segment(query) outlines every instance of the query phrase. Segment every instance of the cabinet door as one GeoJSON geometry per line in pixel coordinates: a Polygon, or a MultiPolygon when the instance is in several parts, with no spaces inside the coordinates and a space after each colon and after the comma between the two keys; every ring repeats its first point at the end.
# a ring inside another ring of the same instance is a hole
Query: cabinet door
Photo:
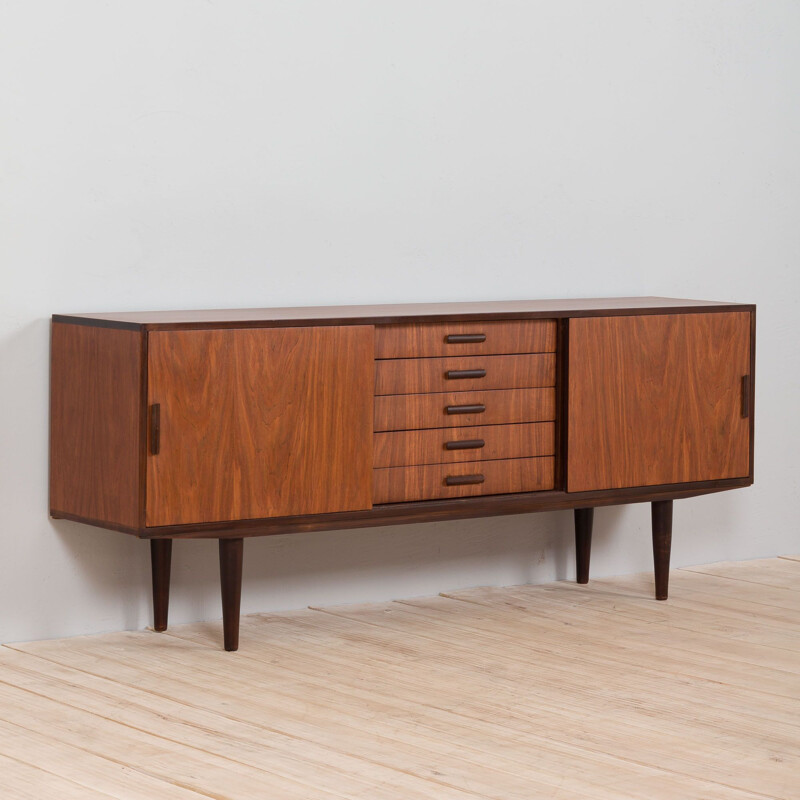
{"type": "Polygon", "coordinates": [[[743,393],[747,393],[750,358],[751,313],[747,312],[672,314],[571,319],[569,323],[568,396],[568,491],[584,491],[744,477],[750,474],[750,422],[743,393]]]}
{"type": "Polygon", "coordinates": [[[151,428],[148,452],[146,520],[148,526],[171,525],[357,510],[371,507],[373,363],[373,330],[372,326],[169,331],[151,332],[148,343],[148,380],[150,408],[158,404],[159,429],[157,445],[151,428]]]}

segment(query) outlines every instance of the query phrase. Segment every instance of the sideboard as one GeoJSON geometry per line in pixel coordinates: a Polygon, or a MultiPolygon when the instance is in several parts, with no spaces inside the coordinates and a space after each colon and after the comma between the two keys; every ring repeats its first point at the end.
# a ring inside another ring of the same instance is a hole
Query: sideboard
{"type": "Polygon", "coordinates": [[[225,650],[237,648],[244,537],[568,509],[574,509],[578,583],[587,583],[594,507],[635,502],[651,502],[656,599],[667,599],[673,500],[750,485],[753,481],[755,305],[645,297],[632,298],[58,315],[51,318],[50,515],[150,539],[155,630],[166,630],[172,540],[198,537],[219,539],[225,650]]]}

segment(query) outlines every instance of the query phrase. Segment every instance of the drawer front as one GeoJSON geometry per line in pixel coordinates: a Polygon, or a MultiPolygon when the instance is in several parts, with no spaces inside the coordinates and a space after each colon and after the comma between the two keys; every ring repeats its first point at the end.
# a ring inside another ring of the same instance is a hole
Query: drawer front
{"type": "Polygon", "coordinates": [[[538,423],[495,425],[376,433],[374,437],[373,466],[378,468],[503,459],[511,459],[554,455],[555,425],[551,422],[538,423]]]}
{"type": "Polygon", "coordinates": [[[438,465],[386,468],[373,470],[373,504],[418,501],[422,500],[550,490],[554,485],[554,457],[526,458],[438,465]]]}
{"type": "Polygon", "coordinates": [[[375,362],[375,395],[436,392],[541,387],[555,386],[556,361],[554,353],[538,354],[379,360],[375,362]]]}
{"type": "Polygon", "coordinates": [[[450,392],[431,394],[377,396],[374,401],[374,430],[378,432],[513,423],[551,421],[555,420],[555,390],[551,388],[537,388],[468,392],[450,392]]]}
{"type": "Polygon", "coordinates": [[[395,324],[375,327],[375,357],[379,359],[500,354],[556,352],[556,320],[530,320],[480,321],[471,322],[395,324]]]}

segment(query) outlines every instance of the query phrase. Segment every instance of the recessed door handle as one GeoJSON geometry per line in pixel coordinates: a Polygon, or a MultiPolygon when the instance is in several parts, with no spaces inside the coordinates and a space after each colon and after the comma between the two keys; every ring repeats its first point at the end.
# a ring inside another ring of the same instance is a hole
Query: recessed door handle
{"type": "Polygon", "coordinates": [[[744,375],[741,379],[741,415],[743,419],[749,417],[750,411],[750,375],[744,375]]]}
{"type": "Polygon", "coordinates": [[[472,440],[463,440],[449,441],[445,443],[445,449],[450,450],[475,449],[479,449],[485,447],[485,441],[482,439],[474,439],[472,440]]]}
{"type": "Polygon", "coordinates": [[[473,474],[471,475],[463,475],[447,476],[445,479],[445,484],[449,486],[473,484],[479,484],[485,481],[484,475],[480,474],[473,474]]]}
{"type": "Polygon", "coordinates": [[[158,455],[160,451],[160,404],[156,403],[150,406],[149,413],[149,429],[150,451],[151,455],[158,455]]]}
{"type": "Polygon", "coordinates": [[[482,333],[476,333],[474,334],[450,334],[446,336],[445,341],[450,344],[479,343],[486,341],[486,334],[482,333]]]}
{"type": "Polygon", "coordinates": [[[486,408],[484,404],[466,404],[464,405],[456,405],[448,406],[444,409],[448,415],[469,414],[485,413],[486,408]]]}
{"type": "Polygon", "coordinates": [[[445,372],[445,377],[448,379],[469,379],[482,378],[486,376],[486,369],[462,369],[460,370],[449,370],[445,372]]]}

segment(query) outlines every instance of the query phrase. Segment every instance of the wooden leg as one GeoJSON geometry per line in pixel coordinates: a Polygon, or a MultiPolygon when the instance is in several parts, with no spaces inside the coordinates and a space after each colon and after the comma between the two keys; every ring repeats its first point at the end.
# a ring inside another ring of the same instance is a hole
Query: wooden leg
{"type": "Polygon", "coordinates": [[[672,522],[673,500],[668,500],[652,502],[652,533],[654,560],[655,584],[655,595],[657,600],[666,600],[668,596],[668,589],[672,528],[672,522]]]}
{"type": "Polygon", "coordinates": [[[234,651],[238,650],[240,606],[242,578],[243,538],[226,538],[219,540],[220,570],[223,617],[224,649],[228,651],[234,651]]]}
{"type": "Polygon", "coordinates": [[[593,519],[594,508],[577,508],[574,510],[575,530],[577,584],[588,584],[590,560],[593,519]]]}
{"type": "Polygon", "coordinates": [[[152,581],[154,620],[154,630],[159,631],[167,630],[168,618],[169,596],[172,547],[172,539],[150,539],[151,557],[152,581]]]}

